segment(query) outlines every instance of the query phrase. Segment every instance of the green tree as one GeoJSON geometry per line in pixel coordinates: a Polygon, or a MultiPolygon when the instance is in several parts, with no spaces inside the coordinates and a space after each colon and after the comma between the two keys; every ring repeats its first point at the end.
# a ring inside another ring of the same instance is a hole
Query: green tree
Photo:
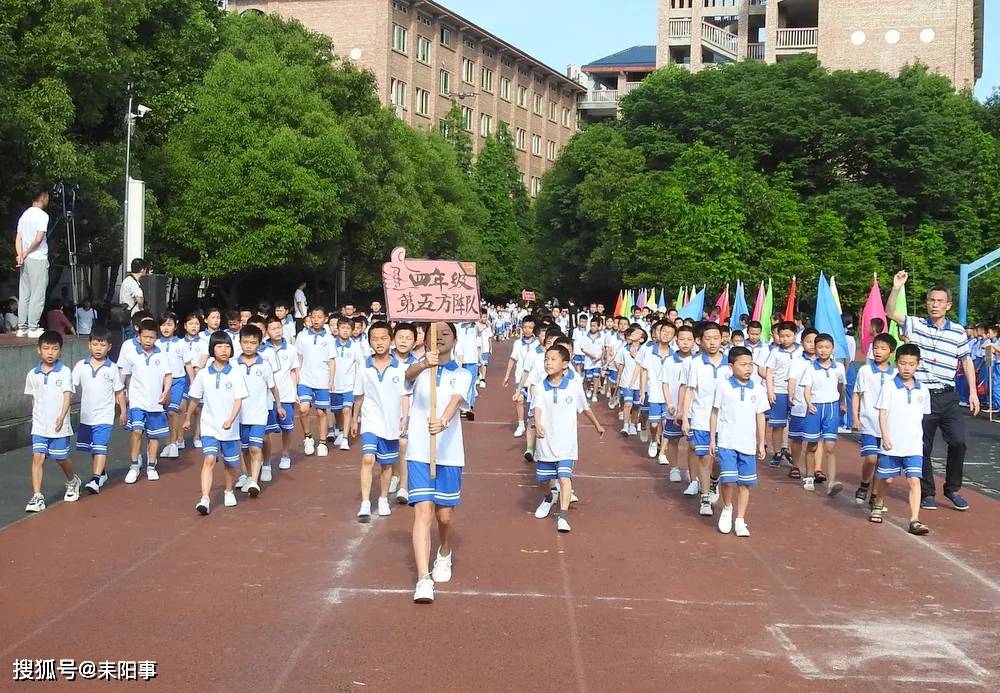
{"type": "Polygon", "coordinates": [[[442,120],[440,126],[440,132],[443,136],[454,148],[460,169],[465,173],[470,173],[472,169],[473,157],[472,141],[468,129],[470,125],[466,123],[460,103],[453,98],[451,108],[442,120]]]}

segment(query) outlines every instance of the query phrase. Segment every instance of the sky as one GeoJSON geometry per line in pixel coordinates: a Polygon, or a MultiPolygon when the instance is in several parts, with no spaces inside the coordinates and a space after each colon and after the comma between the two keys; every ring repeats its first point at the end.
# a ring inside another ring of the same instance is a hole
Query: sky
{"type": "MultiPolygon", "coordinates": [[[[634,45],[651,45],[656,43],[657,0],[505,0],[498,2],[487,0],[440,0],[445,6],[564,74],[568,64],[582,65],[634,45]]],[[[1000,88],[1000,0],[986,0],[984,69],[975,91],[977,98],[984,99],[996,88],[1000,88]]]]}

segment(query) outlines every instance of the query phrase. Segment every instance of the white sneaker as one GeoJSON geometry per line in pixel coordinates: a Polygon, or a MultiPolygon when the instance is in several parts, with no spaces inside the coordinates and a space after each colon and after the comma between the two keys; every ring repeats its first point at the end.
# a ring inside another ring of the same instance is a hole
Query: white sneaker
{"type": "Polygon", "coordinates": [[[314,455],[316,447],[314,439],[310,436],[308,436],[303,439],[303,450],[305,455],[314,455]]]}
{"type": "Polygon", "coordinates": [[[315,453],[317,457],[328,457],[328,446],[324,443],[319,443],[316,447],[315,453]]]}
{"type": "Polygon", "coordinates": [[[388,493],[392,494],[396,493],[399,489],[399,482],[400,480],[398,476],[392,476],[389,485],[388,489],[388,493]]]}
{"type": "Polygon", "coordinates": [[[439,548],[432,569],[431,577],[435,583],[445,583],[450,581],[452,576],[452,552],[447,556],[442,556],[439,548]]]}
{"type": "Polygon", "coordinates": [[[91,479],[85,486],[86,490],[91,494],[95,495],[100,493],[101,484],[100,484],[99,480],[95,480],[91,479]]]}
{"type": "Polygon", "coordinates": [[[36,339],[40,337],[44,333],[44,329],[40,328],[29,329],[27,333],[27,337],[32,339],[36,339]]]}
{"type": "Polygon", "coordinates": [[[261,482],[272,482],[272,470],[270,464],[266,464],[262,466],[260,477],[261,482]]]}
{"type": "Polygon", "coordinates": [[[416,584],[413,600],[416,603],[422,603],[426,604],[433,603],[434,599],[434,582],[431,578],[423,577],[416,584]]]}
{"type": "Polygon", "coordinates": [[[575,492],[571,492],[571,496],[570,503],[571,505],[578,502],[579,500],[575,492]]]}
{"type": "Polygon", "coordinates": [[[245,474],[241,474],[235,483],[235,489],[240,490],[246,491],[246,487],[250,480],[245,474]]]}
{"type": "Polygon", "coordinates": [[[379,497],[377,504],[377,512],[379,516],[387,516],[391,515],[391,510],[388,499],[387,497],[379,497]]]}
{"type": "Polygon", "coordinates": [[[669,460],[665,452],[659,452],[657,459],[659,465],[665,465],[663,466],[669,465],[669,460]]]}
{"type": "Polygon", "coordinates": [[[658,454],[659,446],[656,441],[650,441],[647,449],[647,453],[649,458],[656,458],[658,454]]]}
{"type": "Polygon", "coordinates": [[[259,496],[261,489],[258,483],[250,479],[244,487],[244,490],[250,497],[255,498],[259,496]]]}
{"type": "Polygon", "coordinates": [[[735,533],[737,537],[750,537],[750,532],[749,528],[746,523],[744,518],[737,518],[735,521],[735,533]]]}
{"type": "Polygon", "coordinates": [[[680,483],[682,480],[682,475],[680,469],[676,467],[671,467],[669,474],[669,481],[675,483],[680,483]]]}
{"type": "Polygon", "coordinates": [[[200,514],[204,516],[209,514],[210,510],[210,499],[207,497],[202,497],[196,505],[196,511],[200,514]]]}
{"type": "Polygon", "coordinates": [[[193,440],[193,447],[198,449],[202,448],[202,442],[200,438],[196,438],[194,439],[193,440]]]}
{"type": "Polygon", "coordinates": [[[141,467],[138,465],[131,465],[126,475],[124,480],[126,484],[135,484],[139,476],[141,467]]]}
{"type": "Polygon", "coordinates": [[[733,506],[725,506],[720,513],[720,516],[718,524],[719,531],[724,534],[729,534],[733,528],[733,506]]]}
{"type": "Polygon", "coordinates": [[[622,428],[620,432],[622,436],[627,437],[631,436],[631,431],[629,426],[626,423],[622,428]]]}
{"type": "Polygon", "coordinates": [[[568,533],[571,531],[571,527],[564,515],[560,515],[557,519],[557,531],[561,533],[568,533]]]}
{"type": "Polygon", "coordinates": [[[16,332],[15,336],[20,338],[24,338],[28,336],[28,330],[26,329],[18,329],[16,332]]]}
{"type": "MultiPolygon", "coordinates": [[[[645,443],[649,441],[649,434],[647,428],[642,428],[638,430],[638,435],[641,442],[645,443]]],[[[650,455],[650,457],[654,457],[655,455],[650,455]]]]}
{"type": "Polygon", "coordinates": [[[684,491],[682,495],[689,496],[694,496],[699,494],[700,489],[698,480],[694,478],[689,484],[684,491]]]}
{"type": "Polygon", "coordinates": [[[368,523],[371,519],[371,502],[367,500],[361,502],[360,508],[357,514],[358,521],[362,523],[368,523]]]}
{"type": "Polygon", "coordinates": [[[814,477],[805,477],[803,480],[803,489],[807,491],[815,491],[814,481],[814,477]]]}
{"type": "Polygon", "coordinates": [[[598,396],[596,392],[594,392],[591,396],[590,400],[592,401],[590,402],[597,402],[598,400],[598,396]]]}
{"type": "Polygon", "coordinates": [[[525,427],[523,422],[519,422],[513,434],[515,438],[521,438],[525,433],[525,427]]]}
{"type": "Polygon", "coordinates": [[[623,410],[618,412],[618,418],[620,421],[624,421],[624,412],[623,410]]]}
{"type": "Polygon", "coordinates": [[[224,507],[235,507],[237,504],[237,499],[235,493],[232,491],[224,491],[224,507]]]}
{"type": "Polygon", "coordinates": [[[40,512],[45,510],[46,505],[44,497],[40,494],[34,494],[29,501],[25,508],[25,512],[40,512]]]}
{"type": "Polygon", "coordinates": [[[717,485],[714,490],[710,489],[709,497],[710,501],[713,506],[717,503],[720,497],[720,493],[717,485]]]}
{"type": "Polygon", "coordinates": [[[286,456],[281,456],[278,467],[282,470],[290,469],[291,465],[291,461],[290,457],[286,456]]]}
{"type": "Polygon", "coordinates": [[[408,504],[408,493],[406,489],[400,488],[396,493],[396,500],[397,504],[408,504]]]}
{"type": "Polygon", "coordinates": [[[707,494],[702,494],[700,504],[699,514],[703,516],[710,516],[713,514],[712,505],[707,494]]]}
{"type": "Polygon", "coordinates": [[[537,519],[543,519],[548,516],[555,501],[555,496],[552,496],[552,500],[546,500],[544,497],[536,509],[534,514],[537,519]]]}
{"type": "Polygon", "coordinates": [[[179,457],[179,452],[177,446],[174,444],[167,444],[160,453],[160,457],[170,459],[179,457]]]}
{"type": "Polygon", "coordinates": [[[181,450],[185,448],[186,447],[186,443],[184,439],[182,438],[175,443],[175,447],[179,450],[181,450]]]}
{"type": "Polygon", "coordinates": [[[348,439],[346,436],[341,436],[338,446],[341,451],[349,451],[350,447],[348,439]]]}
{"type": "Polygon", "coordinates": [[[105,472],[100,475],[99,480],[99,485],[102,487],[106,484],[109,478],[107,472],[105,472]]]}
{"type": "Polygon", "coordinates": [[[74,476],[72,480],[66,482],[65,487],[64,502],[74,502],[79,500],[80,496],[81,480],[78,476],[74,476]]]}
{"type": "Polygon", "coordinates": [[[156,469],[155,465],[148,465],[146,469],[146,473],[148,481],[154,481],[159,480],[159,475],[156,469]]]}

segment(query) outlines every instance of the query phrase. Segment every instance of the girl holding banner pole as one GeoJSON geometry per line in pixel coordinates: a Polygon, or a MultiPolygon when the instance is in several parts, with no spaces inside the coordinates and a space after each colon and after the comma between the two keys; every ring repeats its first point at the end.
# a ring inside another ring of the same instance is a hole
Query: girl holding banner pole
{"type": "Polygon", "coordinates": [[[427,331],[425,359],[408,367],[406,374],[407,383],[413,385],[408,434],[407,460],[409,505],[415,509],[412,538],[418,578],[413,599],[418,603],[432,603],[434,584],[450,581],[452,571],[452,542],[454,513],[460,503],[464,449],[460,411],[463,406],[468,407],[467,397],[473,384],[471,372],[459,366],[452,354],[456,339],[456,328],[451,322],[433,322],[427,331]],[[431,527],[436,518],[440,542],[432,570],[430,569],[431,527]]]}

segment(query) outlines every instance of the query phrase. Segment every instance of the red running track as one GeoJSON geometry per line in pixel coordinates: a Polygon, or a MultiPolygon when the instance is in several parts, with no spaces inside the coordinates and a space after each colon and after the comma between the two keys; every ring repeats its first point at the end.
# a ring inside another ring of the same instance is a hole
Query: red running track
{"type": "MultiPolygon", "coordinates": [[[[603,442],[583,420],[572,534],[558,535],[552,519],[538,521],[531,514],[538,500],[531,469],[520,460],[522,442],[511,437],[509,394],[499,386],[508,346],[500,345],[474,424],[465,423],[468,466],[457,530],[453,581],[438,588],[433,606],[412,604],[411,510],[394,506],[393,516],[358,525],[357,450],[296,461],[258,497],[226,510],[218,487],[209,518],[196,515],[199,461],[193,452],[161,464],[161,481],[111,485],[102,495],[58,506],[0,531],[0,660],[7,669],[0,690],[24,690],[10,675],[13,659],[156,660],[158,673],[142,690],[187,691],[383,691],[405,689],[465,691],[714,691],[997,690],[1000,685],[1000,554],[997,537],[1000,503],[972,493],[970,513],[941,509],[924,516],[933,533],[918,539],[904,532],[905,501],[897,488],[884,525],[870,525],[848,492],[835,499],[804,492],[781,471],[760,468],[761,484],[751,499],[749,540],[718,534],[714,518],[703,518],[635,440],[627,443],[612,433],[603,442]]],[[[856,481],[855,447],[846,441],[838,449],[848,491],[856,481]]],[[[47,685],[75,690],[105,690],[122,684],[78,680],[47,685]]],[[[618,421],[602,401],[597,411],[610,428],[618,421]]]]}

